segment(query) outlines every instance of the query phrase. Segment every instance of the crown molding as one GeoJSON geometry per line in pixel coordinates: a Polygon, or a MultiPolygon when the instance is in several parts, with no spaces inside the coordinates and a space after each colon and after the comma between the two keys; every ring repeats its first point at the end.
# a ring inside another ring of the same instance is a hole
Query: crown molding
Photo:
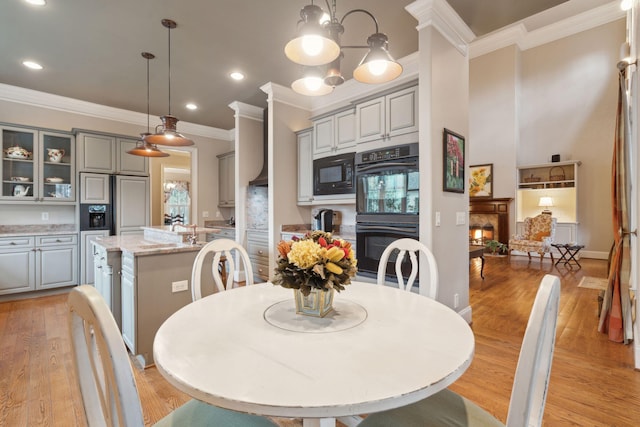
{"type": "MultiPolygon", "coordinates": [[[[89,102],[5,84],[0,83],[0,100],[70,113],[102,119],[142,126],[146,129],[147,123],[147,114],[105,106],[89,102]]],[[[187,134],[215,139],[229,140],[229,131],[222,129],[186,122],[180,120],[180,131],[187,134]]]]}
{"type": "Polygon", "coordinates": [[[481,56],[510,45],[516,45],[522,50],[528,50],[584,31],[627,17],[627,12],[621,10],[616,0],[606,4],[556,22],[534,30],[529,31],[526,26],[526,19],[510,26],[474,40],[469,46],[470,58],[481,56]]]}
{"type": "Polygon", "coordinates": [[[309,110],[311,109],[311,102],[310,97],[296,93],[291,88],[277,84],[278,83],[269,82],[260,87],[261,90],[267,94],[267,100],[270,104],[273,101],[277,101],[300,109],[309,110]]]}
{"type": "Polygon", "coordinates": [[[235,113],[235,117],[241,117],[259,121],[262,122],[263,120],[263,113],[264,109],[256,106],[244,103],[238,101],[234,101],[228,105],[235,113]]]}
{"type": "Polygon", "coordinates": [[[460,53],[466,57],[468,53],[468,45],[475,37],[475,35],[449,4],[444,0],[418,0],[404,7],[408,12],[418,20],[418,31],[430,26],[438,30],[460,53]]]}

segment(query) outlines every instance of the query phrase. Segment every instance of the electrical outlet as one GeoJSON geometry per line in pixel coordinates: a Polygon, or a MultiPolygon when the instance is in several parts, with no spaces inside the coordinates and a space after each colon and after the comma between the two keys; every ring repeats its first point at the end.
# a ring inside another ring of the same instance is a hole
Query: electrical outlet
{"type": "Polygon", "coordinates": [[[221,213],[220,211],[216,211],[216,217],[219,218],[221,217],[221,213]]]}
{"type": "Polygon", "coordinates": [[[459,306],[459,294],[456,293],[454,296],[454,308],[458,308],[459,306]]]}
{"type": "Polygon", "coordinates": [[[49,220],[49,213],[47,212],[42,212],[41,216],[41,220],[45,221],[49,220]]]}
{"type": "Polygon", "coordinates": [[[202,213],[202,217],[204,218],[208,218],[209,216],[209,211],[203,211],[202,213]]]}
{"type": "Polygon", "coordinates": [[[174,293],[188,290],[188,280],[181,280],[183,281],[172,282],[172,292],[174,293]]]}
{"type": "Polygon", "coordinates": [[[466,222],[466,213],[464,212],[456,212],[456,225],[464,225],[466,222]]]}

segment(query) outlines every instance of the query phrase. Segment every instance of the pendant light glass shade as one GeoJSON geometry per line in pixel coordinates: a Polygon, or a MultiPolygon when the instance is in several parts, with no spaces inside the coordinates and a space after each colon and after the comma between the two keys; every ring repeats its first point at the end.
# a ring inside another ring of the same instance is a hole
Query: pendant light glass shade
{"type": "Polygon", "coordinates": [[[142,52],[141,56],[147,60],[147,76],[146,74],[147,82],[147,133],[140,133],[140,139],[136,142],[136,146],[132,149],[126,152],[129,154],[146,157],[168,157],[169,154],[161,151],[155,146],[144,141],[144,136],[150,135],[149,130],[149,80],[149,60],[155,58],[154,54],[147,52],[142,52]]]}
{"type": "Polygon", "coordinates": [[[312,4],[304,7],[300,13],[303,23],[296,37],[287,43],[285,47],[285,55],[292,61],[302,65],[313,66],[326,64],[334,60],[340,53],[340,47],[337,42],[331,39],[324,25],[321,23],[323,12],[321,8],[312,4]]]}
{"type": "Polygon", "coordinates": [[[195,143],[177,132],[176,126],[179,118],[171,115],[171,29],[176,28],[178,24],[174,21],[169,19],[162,19],[162,25],[168,29],[168,83],[169,105],[169,114],[160,117],[162,125],[157,126],[155,134],[148,135],[144,137],[144,141],[150,144],[172,146],[189,146],[195,143]]]}
{"type": "Polygon", "coordinates": [[[388,82],[396,78],[401,74],[403,69],[401,65],[392,58],[387,49],[388,39],[386,35],[382,33],[377,33],[370,36],[367,40],[370,49],[358,66],[354,71],[353,75],[356,80],[363,83],[375,84],[388,82]]]}
{"type": "Polygon", "coordinates": [[[328,94],[332,92],[334,88],[331,86],[326,84],[324,79],[325,77],[320,68],[316,67],[308,67],[301,78],[293,82],[291,86],[294,91],[300,94],[310,96],[320,96],[328,94]]]}

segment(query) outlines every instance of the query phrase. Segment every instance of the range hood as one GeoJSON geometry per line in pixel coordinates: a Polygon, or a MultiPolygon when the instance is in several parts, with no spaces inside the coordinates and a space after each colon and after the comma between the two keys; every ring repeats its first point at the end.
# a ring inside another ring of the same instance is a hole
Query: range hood
{"type": "Polygon", "coordinates": [[[265,107],[263,115],[263,164],[262,169],[256,178],[249,182],[249,186],[268,186],[268,109],[265,107]]]}

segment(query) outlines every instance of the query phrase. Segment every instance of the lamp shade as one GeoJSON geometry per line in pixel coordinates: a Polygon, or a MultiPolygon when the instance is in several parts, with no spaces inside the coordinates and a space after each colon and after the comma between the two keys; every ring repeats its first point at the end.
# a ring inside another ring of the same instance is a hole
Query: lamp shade
{"type": "Polygon", "coordinates": [[[308,96],[320,96],[328,94],[333,91],[333,87],[325,83],[324,76],[321,70],[316,67],[308,67],[301,78],[294,81],[291,86],[294,91],[300,94],[308,96]]]}
{"type": "Polygon", "coordinates": [[[299,31],[297,36],[286,44],[285,49],[286,56],[293,62],[304,65],[313,66],[326,64],[337,58],[340,53],[340,45],[330,38],[327,30],[321,22],[323,12],[321,8],[315,5],[307,5],[300,12],[301,17],[304,22],[299,31]]]}
{"type": "Polygon", "coordinates": [[[141,144],[136,144],[136,147],[132,149],[127,151],[127,153],[138,156],[149,157],[158,157],[156,158],[164,157],[168,157],[169,154],[160,150],[155,146],[151,144],[145,143],[143,140],[141,144]]]}
{"type": "Polygon", "coordinates": [[[178,146],[189,146],[194,145],[193,141],[185,137],[181,134],[177,132],[176,127],[178,120],[176,117],[169,115],[159,117],[163,123],[159,131],[158,129],[155,134],[146,135],[143,138],[146,143],[157,145],[178,146]]]}
{"type": "Polygon", "coordinates": [[[543,196],[545,197],[540,197],[538,206],[541,207],[552,207],[553,205],[553,199],[550,197],[543,196]]]}
{"type": "Polygon", "coordinates": [[[382,33],[375,33],[368,38],[367,42],[370,48],[369,52],[367,53],[353,73],[354,78],[359,82],[373,84],[384,83],[392,80],[401,75],[403,69],[401,65],[392,58],[387,49],[388,41],[387,36],[382,33]]]}

